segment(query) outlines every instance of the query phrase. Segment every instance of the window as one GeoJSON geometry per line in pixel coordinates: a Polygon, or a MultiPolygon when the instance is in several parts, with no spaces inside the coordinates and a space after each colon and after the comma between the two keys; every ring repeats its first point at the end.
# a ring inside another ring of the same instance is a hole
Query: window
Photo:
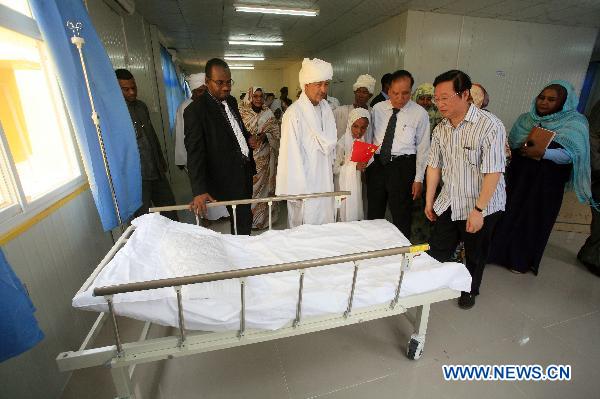
{"type": "MultiPolygon", "coordinates": [[[[81,181],[81,171],[65,109],[53,69],[46,55],[44,42],[23,33],[0,26],[0,223],[18,214],[26,214],[52,199],[53,195],[65,190],[73,183],[81,181]]],[[[23,21],[31,23],[29,8],[26,0],[0,0],[0,8],[4,5],[22,14],[23,21]]]]}

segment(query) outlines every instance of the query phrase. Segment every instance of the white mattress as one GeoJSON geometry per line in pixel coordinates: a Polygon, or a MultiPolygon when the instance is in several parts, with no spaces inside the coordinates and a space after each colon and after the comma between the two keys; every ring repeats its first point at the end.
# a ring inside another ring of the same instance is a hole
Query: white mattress
{"type": "MultiPolygon", "coordinates": [[[[410,245],[410,243],[394,225],[384,220],[377,220],[304,226],[282,231],[269,231],[257,236],[235,236],[222,234],[197,226],[174,222],[157,214],[148,214],[133,220],[136,229],[126,244],[98,276],[88,290],[77,294],[73,300],[73,307],[97,311],[108,311],[104,298],[92,296],[93,288],[102,286],[282,263],[410,245]]],[[[279,329],[295,318],[299,279],[297,270],[247,278],[246,293],[246,328],[279,329]]],[[[192,330],[219,331],[238,329],[240,312],[240,280],[218,281],[182,287],[185,327],[192,330]]],[[[303,317],[345,312],[352,282],[353,263],[344,263],[305,270],[302,312],[303,317]]],[[[405,296],[446,288],[464,291],[470,291],[471,277],[464,265],[457,263],[439,263],[425,253],[415,257],[410,270],[405,274],[400,296],[405,296]]],[[[353,309],[389,302],[393,299],[400,271],[400,256],[360,261],[353,309]]],[[[114,295],[115,313],[141,320],[147,320],[163,325],[178,326],[176,294],[173,287],[114,295]]]]}

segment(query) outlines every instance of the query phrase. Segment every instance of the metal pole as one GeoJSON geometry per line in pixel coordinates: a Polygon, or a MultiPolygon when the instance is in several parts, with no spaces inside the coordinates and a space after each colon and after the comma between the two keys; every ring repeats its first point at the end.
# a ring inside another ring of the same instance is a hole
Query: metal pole
{"type": "Polygon", "coordinates": [[[90,86],[85,62],[82,50],[85,40],[79,36],[79,32],[82,27],[81,22],[73,23],[69,20],[67,23],[67,27],[73,31],[73,35],[71,38],[71,43],[75,45],[78,51],[88,95],[92,111],[91,118],[94,124],[96,131],[102,157],[104,166],[108,181],[113,203],[116,213],[118,223],[122,231],[124,231],[123,221],[122,220],[110,168],[107,158],[103,137],[99,121],[99,116],[96,111],[94,102],[90,86]]]}
{"type": "Polygon", "coordinates": [[[118,357],[122,357],[123,351],[119,331],[118,324],[117,322],[113,304],[112,295],[104,297],[107,302],[113,326],[113,329],[115,337],[117,352],[118,357]]]}
{"type": "Polygon", "coordinates": [[[399,279],[395,293],[394,299],[391,301],[390,306],[391,309],[394,309],[398,302],[399,298],[405,270],[406,270],[409,263],[412,259],[412,254],[403,254],[401,263],[399,279]]]}
{"type": "Polygon", "coordinates": [[[303,291],[304,271],[300,272],[299,288],[298,295],[298,299],[296,313],[296,317],[293,323],[294,328],[298,326],[301,320],[302,304],[303,291]]]}
{"type": "Polygon", "coordinates": [[[238,234],[237,223],[236,206],[238,205],[232,205],[233,220],[234,228],[234,232],[236,236],[238,234]]]}
{"type": "Polygon", "coordinates": [[[272,209],[273,201],[268,201],[269,215],[269,230],[273,229],[272,228],[272,209]]]}
{"type": "Polygon", "coordinates": [[[354,270],[353,279],[352,283],[350,296],[349,298],[347,310],[343,313],[344,318],[345,318],[349,317],[352,309],[353,301],[357,277],[358,267],[358,263],[354,261],[354,270]]]}
{"type": "Polygon", "coordinates": [[[238,337],[241,338],[244,336],[245,332],[245,279],[241,278],[243,279],[240,279],[240,288],[241,302],[240,323],[240,328],[238,333],[238,337]]]}
{"type": "Polygon", "coordinates": [[[181,286],[176,286],[175,289],[177,297],[178,311],[178,320],[180,336],[180,341],[179,346],[182,347],[185,345],[185,341],[186,337],[185,335],[184,320],[184,315],[183,310],[182,299],[181,286]]]}

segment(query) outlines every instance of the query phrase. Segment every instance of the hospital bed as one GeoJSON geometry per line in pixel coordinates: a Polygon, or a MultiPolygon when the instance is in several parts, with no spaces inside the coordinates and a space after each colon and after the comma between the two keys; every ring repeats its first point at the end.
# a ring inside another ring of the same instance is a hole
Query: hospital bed
{"type": "MultiPolygon", "coordinates": [[[[109,366],[118,398],[134,398],[132,376],[136,365],[314,332],[405,313],[415,328],[405,350],[410,359],[418,359],[422,356],[431,304],[458,297],[461,290],[470,290],[471,277],[463,264],[439,263],[425,253],[427,245],[413,245],[390,223],[384,220],[337,223],[319,226],[306,225],[279,231],[271,230],[271,218],[269,214],[269,231],[257,236],[237,236],[220,234],[198,226],[173,222],[156,213],[140,217],[125,231],[73,298],[74,307],[101,312],[78,350],[58,354],[57,363],[62,372],[97,366],[109,366]],[[123,343],[116,315],[135,318],[145,322],[139,341],[123,343]],[[107,320],[112,324],[115,345],[93,348],[92,344],[107,320]],[[175,327],[177,333],[172,336],[148,339],[151,324],[175,327]],[[413,316],[406,310],[416,308],[413,316]]],[[[348,191],[213,203],[208,206],[228,205],[234,207],[241,204],[267,202],[270,210],[276,201],[332,197],[338,205],[348,191]]],[[[152,211],[184,210],[187,206],[156,208],[152,211]]]]}

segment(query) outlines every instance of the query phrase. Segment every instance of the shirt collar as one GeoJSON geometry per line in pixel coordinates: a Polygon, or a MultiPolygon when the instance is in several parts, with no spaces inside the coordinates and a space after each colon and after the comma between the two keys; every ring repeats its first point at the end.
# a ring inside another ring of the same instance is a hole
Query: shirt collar
{"type": "MultiPolygon", "coordinates": [[[[461,123],[465,121],[471,123],[476,123],[478,120],[480,116],[482,111],[473,104],[471,103],[465,117],[461,123]]],[[[449,119],[445,118],[440,122],[451,127],[453,127],[449,119]]]]}
{"type": "Polygon", "coordinates": [[[381,93],[386,100],[390,99],[389,98],[389,95],[383,91],[381,91],[381,93]]]}
{"type": "MultiPolygon", "coordinates": [[[[384,103],[384,108],[387,110],[392,110],[393,108],[393,107],[390,100],[386,100],[384,103]]],[[[405,106],[400,109],[400,112],[402,112],[408,109],[412,106],[413,101],[411,100],[409,100],[405,106]]]]}

